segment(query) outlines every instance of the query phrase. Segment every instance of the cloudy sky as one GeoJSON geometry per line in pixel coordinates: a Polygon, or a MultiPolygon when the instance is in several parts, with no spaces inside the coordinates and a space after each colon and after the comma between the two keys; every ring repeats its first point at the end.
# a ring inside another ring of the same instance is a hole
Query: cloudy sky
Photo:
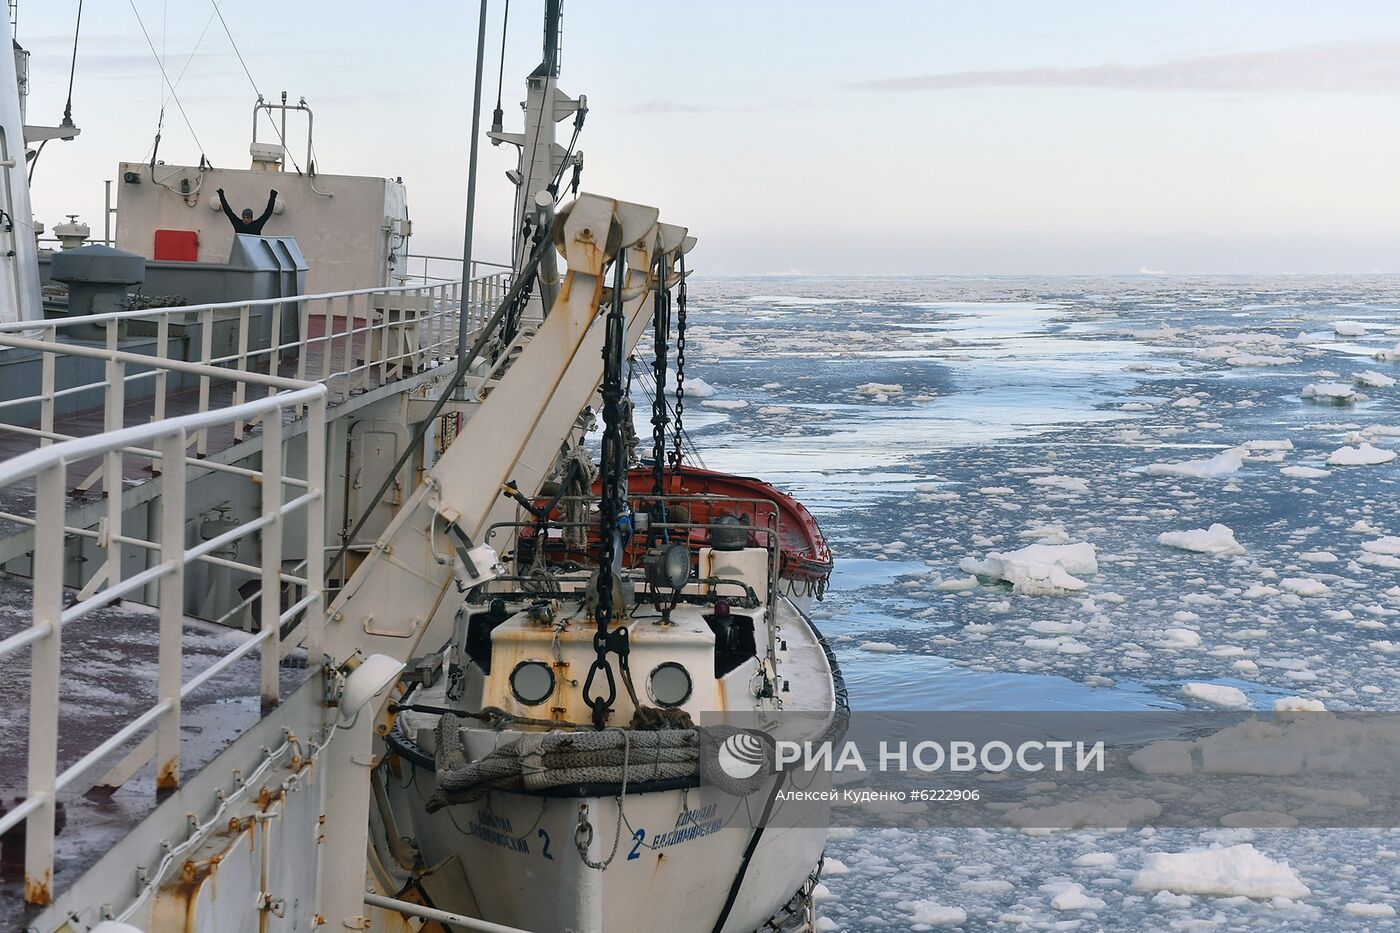
{"type": "MultiPolygon", "coordinates": [[[[565,5],[562,89],[588,95],[591,110],[582,141],[585,189],[655,205],[701,238],[696,264],[712,272],[900,273],[1397,272],[1400,261],[1400,3],[1184,0],[963,0],[835,2],[788,0],[573,0],[565,5]]],[[[163,98],[161,74],[136,12],[177,88],[189,127],[174,102],[167,103],[159,157],[170,162],[246,163],[253,89],[305,98],[316,109],[319,168],[325,172],[402,176],[409,187],[417,251],[460,252],[476,3],[448,0],[219,0],[253,80],[245,75],[209,0],[87,0],[77,62],[73,115],[85,132],[74,143],[51,143],[36,170],[35,212],[50,225],[77,210],[99,230],[103,179],[114,177],[116,162],[149,157],[163,98]]],[[[57,122],[62,113],[77,0],[20,0],[18,39],[34,53],[29,122],[57,122]]],[[[505,256],[513,150],[483,149],[478,256],[505,256]]],[[[539,58],[540,0],[513,0],[505,60],[507,128],[519,129],[523,76],[539,58]]],[[[494,105],[503,1],[491,0],[485,124],[494,105]]]]}

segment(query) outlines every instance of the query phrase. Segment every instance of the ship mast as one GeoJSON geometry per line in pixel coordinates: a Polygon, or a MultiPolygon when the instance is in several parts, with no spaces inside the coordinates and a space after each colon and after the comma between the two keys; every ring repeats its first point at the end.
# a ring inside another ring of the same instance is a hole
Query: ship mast
{"type": "MultiPolygon", "coordinates": [[[[586,96],[573,99],[558,89],[562,0],[545,0],[542,61],[527,78],[527,96],[524,105],[524,133],[512,133],[493,129],[489,134],[494,144],[508,143],[519,147],[520,155],[517,169],[507,173],[516,188],[512,235],[512,264],[517,273],[532,254],[535,232],[549,224],[558,196],[558,184],[568,163],[581,164],[581,157],[557,143],[556,124],[572,116],[578,129],[587,110],[586,96]]],[[[548,251],[541,264],[540,279],[542,289],[547,292],[558,279],[553,253],[548,251]]],[[[543,303],[541,308],[549,308],[551,295],[545,293],[543,303]]]]}

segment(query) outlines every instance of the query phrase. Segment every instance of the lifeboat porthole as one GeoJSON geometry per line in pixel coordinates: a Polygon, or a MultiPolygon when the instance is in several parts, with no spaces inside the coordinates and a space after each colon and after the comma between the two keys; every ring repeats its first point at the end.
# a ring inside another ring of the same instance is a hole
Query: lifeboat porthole
{"type": "Polygon", "coordinates": [[[527,660],[519,663],[512,672],[509,680],[512,692],[516,699],[528,706],[534,706],[545,702],[555,691],[555,678],[551,667],[543,661],[527,660]]]}
{"type": "Polygon", "coordinates": [[[685,667],[679,663],[667,661],[652,670],[648,678],[648,694],[657,705],[668,708],[678,707],[685,703],[691,695],[693,687],[691,678],[685,667]]]}

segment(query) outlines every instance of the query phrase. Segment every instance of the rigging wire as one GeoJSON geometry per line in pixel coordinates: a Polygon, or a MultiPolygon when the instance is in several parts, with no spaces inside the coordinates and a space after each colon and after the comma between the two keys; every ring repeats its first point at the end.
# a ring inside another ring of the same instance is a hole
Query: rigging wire
{"type": "MultiPolygon", "coordinates": [[[[528,201],[528,195],[532,178],[535,159],[531,158],[525,172],[521,189],[522,198],[521,202],[522,208],[521,229],[517,231],[515,247],[513,249],[513,264],[522,253],[524,233],[529,220],[525,213],[529,210],[528,201]]],[[[534,136],[537,140],[543,123],[545,109],[553,109],[553,93],[547,93],[546,98],[541,105],[537,119],[534,136]]],[[[546,92],[550,92],[552,79],[547,76],[544,78],[546,92]]],[[[525,162],[526,150],[522,144],[521,151],[521,159],[525,162]]]]}
{"type": "MultiPolygon", "coordinates": [[[[254,92],[258,97],[260,104],[264,97],[259,91],[256,83],[236,41],[222,13],[218,0],[210,0],[214,10],[246,76],[254,92]]],[[[287,145],[286,140],[276,122],[269,113],[269,121],[278,137],[285,154],[299,175],[304,174],[301,168],[287,145]]]]}
{"type": "Polygon", "coordinates": [[[193,60],[207,35],[215,16],[211,12],[199,37],[181,69],[169,93],[165,93],[162,99],[156,136],[148,159],[153,167],[159,143],[165,110],[170,102],[173,91],[179,87],[193,60]]]}
{"type": "Polygon", "coordinates": [[[83,4],[83,0],[78,1],[72,54],[70,64],[70,75],[67,92],[67,98],[64,113],[64,123],[71,123],[72,105],[72,97],[75,79],[76,65],[76,59],[78,51],[83,4]]]}
{"type": "MultiPolygon", "coordinates": [[[[77,8],[73,45],[70,63],[70,73],[63,119],[61,125],[72,126],[72,100],[76,69],[76,58],[78,53],[83,5],[83,0],[79,0],[77,8]]],[[[49,140],[45,139],[38,146],[29,166],[28,181],[32,185],[35,170],[41,155],[49,140]]],[[[17,13],[17,6],[12,5],[12,9],[17,13]]]]}
{"type": "Polygon", "coordinates": [[[221,23],[224,31],[230,42],[243,70],[255,92],[257,91],[257,86],[243,57],[236,41],[233,37],[226,21],[223,16],[217,0],[211,0],[214,11],[221,23]]]}
{"type": "MultiPolygon", "coordinates": [[[[694,442],[688,429],[682,426],[681,432],[682,442],[685,450],[688,454],[685,461],[697,464],[702,468],[707,468],[699,449],[694,442]]],[[[637,372],[636,384],[641,390],[648,404],[655,404],[655,381],[644,367],[637,372]]],[[[674,418],[675,410],[671,401],[667,396],[664,400],[669,415],[674,418]]]]}
{"type": "Polygon", "coordinates": [[[506,45],[509,17],[509,0],[505,1],[501,35],[501,47],[498,78],[498,89],[496,105],[493,116],[492,132],[503,132],[503,120],[502,97],[506,45]]]}
{"type": "MultiPolygon", "coordinates": [[[[137,20],[144,37],[152,54],[155,59],[165,84],[170,88],[171,98],[175,103],[192,137],[201,151],[201,158],[204,158],[205,150],[172,84],[141,16],[133,0],[128,0],[129,5],[137,20]]],[[[158,126],[157,137],[157,147],[160,133],[158,126]]]]}

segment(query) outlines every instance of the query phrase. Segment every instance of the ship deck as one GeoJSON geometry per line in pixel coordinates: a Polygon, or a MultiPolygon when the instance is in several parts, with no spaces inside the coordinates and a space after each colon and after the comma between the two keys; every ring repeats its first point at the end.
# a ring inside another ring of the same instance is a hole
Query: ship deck
{"type": "MultiPolygon", "coordinates": [[[[63,627],[63,677],[60,687],[59,771],[67,768],[156,702],[157,652],[157,618],[153,609],[129,602],[103,609],[63,627]]],[[[62,828],[56,839],[54,888],[65,889],[157,805],[153,764],[148,763],[111,793],[91,788],[138,743],[134,742],[93,766],[71,789],[59,793],[62,828]]],[[[258,652],[252,651],[183,700],[181,764],[185,775],[196,773],[260,718],[258,652]]],[[[8,687],[0,696],[0,762],[0,809],[25,796],[30,666],[27,651],[0,658],[0,679],[8,687]]],[[[251,636],[247,633],[188,618],[184,624],[183,677],[186,681],[251,636]]],[[[17,929],[22,923],[23,823],[0,842],[0,929],[17,929]]],[[[0,640],[30,625],[29,581],[0,573],[0,640]]],[[[284,664],[280,683],[284,697],[309,675],[295,652],[284,664]]]]}
{"type": "MultiPolygon", "coordinates": [[[[326,383],[328,407],[339,408],[392,385],[396,391],[411,387],[412,374],[404,374],[394,364],[383,366],[366,364],[368,333],[336,336],[328,350],[324,343],[308,342],[300,356],[282,356],[274,372],[265,362],[252,364],[247,369],[287,379],[301,378],[326,383]]],[[[99,403],[54,417],[53,433],[66,438],[94,436],[108,430],[103,406],[99,403]]],[[[33,433],[33,424],[18,428],[0,421],[0,460],[12,458],[37,448],[41,439],[33,433]]],[[[171,418],[203,411],[199,386],[192,386],[164,394],[164,417],[171,418]]],[[[247,427],[240,438],[230,423],[208,430],[205,455],[212,456],[231,450],[257,431],[257,424],[247,427]]],[[[122,428],[149,423],[156,415],[155,398],[150,395],[132,398],[124,406],[122,428]]],[[[232,381],[239,371],[230,368],[230,381],[212,382],[208,389],[207,409],[227,408],[239,400],[239,387],[232,381]]],[[[129,484],[139,484],[154,476],[149,458],[131,455],[123,458],[123,480],[129,484]]],[[[310,318],[309,341],[315,341],[325,335],[325,317],[310,318]]],[[[75,473],[96,470],[100,464],[96,459],[71,465],[75,473]]],[[[32,488],[17,486],[4,490],[5,497],[22,490],[32,493],[32,488]]],[[[257,388],[243,386],[243,400],[251,400],[257,388]]],[[[418,376],[435,374],[435,361],[418,376]]],[[[92,397],[100,399],[99,389],[93,388],[92,397]]],[[[100,476],[91,488],[100,489],[100,476]]],[[[91,341],[91,346],[100,346],[102,341],[91,341]]],[[[9,503],[0,502],[0,506],[9,510],[9,503]]],[[[189,440],[193,451],[196,439],[189,440]]]]}

